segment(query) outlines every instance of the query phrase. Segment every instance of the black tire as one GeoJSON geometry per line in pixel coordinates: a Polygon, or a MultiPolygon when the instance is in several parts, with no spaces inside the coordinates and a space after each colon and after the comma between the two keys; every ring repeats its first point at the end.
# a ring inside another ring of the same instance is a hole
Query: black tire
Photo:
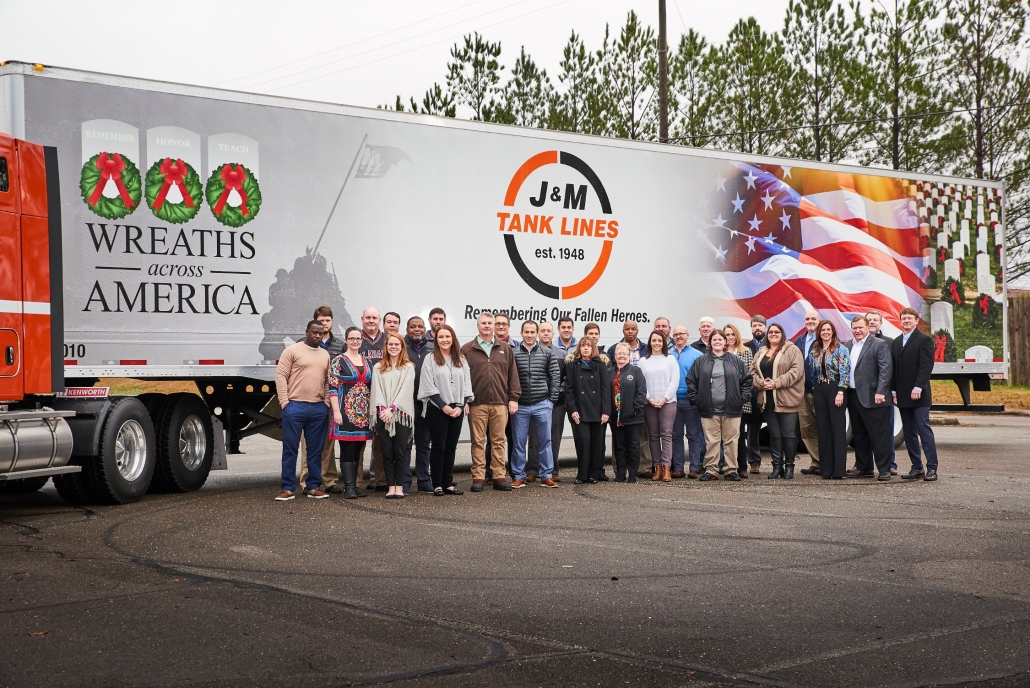
{"type": "Polygon", "coordinates": [[[0,496],[10,496],[31,494],[41,489],[49,481],[49,476],[38,477],[16,480],[8,480],[0,483],[0,496]]]}
{"type": "MultiPolygon", "coordinates": [[[[91,486],[85,476],[81,473],[61,474],[53,477],[54,485],[60,497],[70,504],[77,506],[89,504],[99,501],[93,493],[91,486]]],[[[77,462],[73,457],[73,462],[77,462]]]]}
{"type": "Polygon", "coordinates": [[[199,490],[205,483],[212,466],[214,443],[213,428],[210,412],[201,398],[194,394],[180,393],[169,396],[161,409],[161,414],[154,418],[157,437],[157,461],[152,490],[164,492],[189,492],[199,490]]]}
{"type": "Polygon", "coordinates": [[[145,393],[137,396],[136,398],[143,403],[151,417],[155,430],[157,427],[157,421],[163,409],[164,405],[168,402],[170,395],[158,393],[145,393]]]}
{"type": "Polygon", "coordinates": [[[93,501],[106,504],[124,504],[137,501],[142,498],[151,482],[156,462],[156,440],[152,422],[145,405],[133,396],[116,399],[104,423],[98,456],[83,458],[83,473],[91,489],[93,501]],[[119,466],[119,458],[124,458],[122,470],[119,466]]]}

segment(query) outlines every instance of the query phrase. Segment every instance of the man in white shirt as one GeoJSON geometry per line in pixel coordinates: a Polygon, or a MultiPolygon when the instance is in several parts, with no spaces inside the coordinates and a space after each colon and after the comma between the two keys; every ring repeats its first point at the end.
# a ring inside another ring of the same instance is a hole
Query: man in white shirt
{"type": "Polygon", "coordinates": [[[874,477],[874,457],[879,481],[891,480],[889,443],[893,440],[890,430],[890,415],[894,412],[888,401],[892,375],[891,355],[887,344],[882,340],[869,336],[868,323],[865,316],[856,316],[852,322],[853,340],[847,343],[850,354],[850,373],[847,405],[854,437],[856,467],[847,472],[848,478],[874,477]]]}

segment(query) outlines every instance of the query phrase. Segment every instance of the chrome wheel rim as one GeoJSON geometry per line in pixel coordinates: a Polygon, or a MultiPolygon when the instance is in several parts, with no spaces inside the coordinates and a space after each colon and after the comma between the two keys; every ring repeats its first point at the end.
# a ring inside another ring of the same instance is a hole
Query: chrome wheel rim
{"type": "Polygon", "coordinates": [[[146,438],[143,428],[137,420],[127,420],[118,430],[115,446],[115,460],[120,475],[129,482],[135,481],[143,473],[146,463],[147,451],[146,438]]]}
{"type": "Polygon", "coordinates": [[[196,415],[191,415],[186,418],[181,427],[179,435],[179,452],[183,464],[189,471],[194,471],[200,468],[206,454],[206,436],[202,422],[196,415]]]}

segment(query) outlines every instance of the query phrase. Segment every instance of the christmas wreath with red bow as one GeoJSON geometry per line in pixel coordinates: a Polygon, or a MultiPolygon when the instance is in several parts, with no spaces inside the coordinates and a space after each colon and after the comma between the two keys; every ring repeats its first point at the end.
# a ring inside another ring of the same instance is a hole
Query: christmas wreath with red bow
{"type": "Polygon", "coordinates": [[[982,329],[992,329],[998,327],[1001,321],[1001,305],[996,302],[990,295],[984,294],[980,294],[972,307],[972,324],[975,328],[982,329]]]}
{"type": "Polygon", "coordinates": [[[957,306],[963,305],[964,301],[962,286],[960,282],[952,277],[948,277],[941,291],[941,299],[957,306]]]}
{"type": "Polygon", "coordinates": [[[243,165],[227,163],[215,169],[208,179],[205,192],[207,201],[215,218],[223,224],[232,227],[239,227],[254,219],[261,205],[261,195],[257,179],[250,170],[243,165]]]}
{"type": "Polygon", "coordinates": [[[148,171],[145,180],[145,192],[147,203],[156,217],[168,223],[179,224],[189,221],[199,212],[203,199],[203,191],[201,181],[195,169],[180,159],[166,158],[155,162],[148,171]]]}
{"type": "Polygon", "coordinates": [[[95,214],[110,220],[122,218],[132,213],[139,205],[142,195],[142,187],[140,171],[129,158],[119,153],[100,152],[89,159],[83,166],[80,176],[80,192],[85,203],[95,214]],[[104,193],[110,187],[116,192],[109,197],[104,193]]]}
{"type": "Polygon", "coordinates": [[[952,362],[956,361],[956,349],[954,340],[950,333],[944,329],[939,329],[933,335],[935,349],[934,354],[934,363],[952,362]]]}

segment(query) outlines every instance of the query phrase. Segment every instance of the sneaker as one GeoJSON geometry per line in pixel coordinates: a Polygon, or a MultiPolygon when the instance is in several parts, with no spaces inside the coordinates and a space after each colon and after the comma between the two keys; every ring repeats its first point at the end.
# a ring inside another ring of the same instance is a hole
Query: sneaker
{"type": "Polygon", "coordinates": [[[343,494],[343,489],[338,485],[332,485],[327,487],[325,491],[330,494],[337,494],[335,495],[343,494]]]}
{"type": "Polygon", "coordinates": [[[323,499],[328,498],[328,494],[319,489],[309,490],[305,489],[304,493],[308,498],[317,499],[323,499]]]}
{"type": "Polygon", "coordinates": [[[515,480],[509,485],[513,489],[519,489],[525,487],[527,481],[519,480],[515,480]]]}
{"type": "Polygon", "coordinates": [[[551,478],[548,478],[541,481],[540,486],[550,488],[557,488],[558,484],[551,478]]]}
{"type": "Polygon", "coordinates": [[[471,492],[476,493],[482,492],[484,488],[484,481],[478,480],[474,480],[471,488],[471,492]]]}
{"type": "Polygon", "coordinates": [[[275,497],[275,501],[287,501],[295,499],[295,493],[291,491],[284,490],[275,497]]]}
{"type": "Polygon", "coordinates": [[[718,477],[716,474],[708,473],[707,472],[702,475],[699,478],[700,481],[718,481],[718,477]]]}
{"type": "Polygon", "coordinates": [[[493,482],[493,489],[500,491],[512,491],[513,486],[506,481],[502,480],[495,479],[491,482],[493,482]]]}

